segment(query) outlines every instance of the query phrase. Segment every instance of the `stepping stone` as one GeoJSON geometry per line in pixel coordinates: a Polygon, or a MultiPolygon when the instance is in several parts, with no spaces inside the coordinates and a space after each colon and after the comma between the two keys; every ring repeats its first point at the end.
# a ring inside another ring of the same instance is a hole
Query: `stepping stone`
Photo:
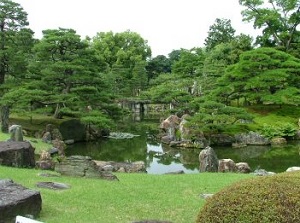
{"type": "Polygon", "coordinates": [[[63,183],[53,182],[39,182],[35,185],[40,188],[45,188],[49,189],[58,190],[70,189],[71,187],[68,185],[63,183]]]}

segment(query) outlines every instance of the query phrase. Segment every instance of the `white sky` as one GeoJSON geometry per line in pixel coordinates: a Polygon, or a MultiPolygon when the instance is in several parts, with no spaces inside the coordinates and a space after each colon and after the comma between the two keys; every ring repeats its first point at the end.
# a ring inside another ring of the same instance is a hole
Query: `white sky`
{"type": "Polygon", "coordinates": [[[42,30],[48,29],[67,28],[72,28],[83,37],[87,36],[94,37],[97,32],[104,32],[113,31],[114,33],[128,30],[139,33],[143,39],[147,40],[152,50],[152,56],[163,55],[167,55],[173,50],[182,48],[189,49],[196,47],[202,47],[210,26],[214,24],[216,18],[220,18],[231,19],[232,25],[236,30],[236,34],[243,33],[253,35],[256,33],[251,24],[243,23],[241,15],[242,7],[239,5],[238,0],[83,0],[13,0],[21,5],[28,14],[29,26],[35,33],[36,38],[42,38],[42,30]]]}

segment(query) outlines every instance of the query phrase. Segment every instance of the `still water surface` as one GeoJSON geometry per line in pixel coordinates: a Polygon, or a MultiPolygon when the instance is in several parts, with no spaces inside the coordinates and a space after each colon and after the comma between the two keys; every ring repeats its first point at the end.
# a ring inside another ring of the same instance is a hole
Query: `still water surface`
{"type": "MultiPolygon", "coordinates": [[[[127,162],[144,161],[146,165],[148,174],[160,174],[184,170],[185,173],[198,173],[199,162],[198,157],[201,150],[197,149],[185,149],[173,148],[156,141],[153,136],[155,133],[149,128],[148,123],[139,123],[135,125],[131,125],[127,132],[140,135],[131,139],[110,139],[106,138],[100,141],[85,143],[77,143],[67,148],[66,155],[84,155],[92,157],[92,159],[106,161],[127,162]]],[[[293,141],[287,145],[279,147],[263,146],[250,146],[242,148],[220,147],[213,147],[219,159],[230,158],[237,162],[247,162],[253,170],[260,168],[270,171],[277,172],[284,172],[288,167],[295,166],[300,166],[300,157],[299,153],[300,141],[293,141]]],[[[159,124],[154,123],[157,129],[159,124]]]]}

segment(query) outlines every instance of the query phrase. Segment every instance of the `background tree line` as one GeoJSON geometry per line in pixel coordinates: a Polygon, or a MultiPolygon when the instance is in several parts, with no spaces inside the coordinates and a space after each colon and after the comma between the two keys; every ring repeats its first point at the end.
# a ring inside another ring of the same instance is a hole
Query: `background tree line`
{"type": "Polygon", "coordinates": [[[300,19],[300,0],[240,0],[240,5],[245,7],[242,13],[244,21],[253,22],[255,29],[260,29],[262,34],[255,39],[245,34],[236,35],[230,20],[218,17],[210,27],[203,47],[174,50],[167,55],[151,56],[151,48],[139,34],[128,30],[120,33],[106,32],[99,32],[93,37],[81,38],[72,28],[44,29],[42,39],[35,39],[28,23],[27,14],[20,5],[10,0],[0,0],[0,83],[2,131],[7,131],[9,112],[28,113],[38,112],[51,114],[58,118],[65,116],[80,118],[83,122],[108,129],[123,112],[117,105],[118,100],[128,98],[149,99],[154,102],[170,104],[174,112],[181,114],[187,113],[193,116],[192,123],[199,129],[205,126],[212,130],[218,129],[225,124],[231,125],[239,120],[250,118],[243,107],[258,104],[299,105],[300,45],[300,35],[299,27],[300,19]]]}

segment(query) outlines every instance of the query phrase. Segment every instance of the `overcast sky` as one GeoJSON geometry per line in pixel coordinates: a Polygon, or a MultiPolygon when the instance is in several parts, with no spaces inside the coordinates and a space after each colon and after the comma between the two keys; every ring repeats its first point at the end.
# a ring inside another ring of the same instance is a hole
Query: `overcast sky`
{"type": "Polygon", "coordinates": [[[104,32],[113,31],[114,33],[128,30],[139,33],[143,39],[147,40],[152,50],[152,56],[163,55],[167,55],[173,50],[182,48],[189,49],[196,47],[202,47],[210,26],[214,23],[216,18],[231,19],[233,28],[237,30],[236,34],[243,33],[253,35],[256,33],[251,24],[242,22],[241,13],[242,9],[237,0],[83,0],[13,0],[21,5],[28,14],[29,26],[35,33],[36,38],[42,38],[42,30],[48,29],[67,28],[72,28],[83,37],[87,36],[91,37],[95,36],[97,32],[104,32]]]}

